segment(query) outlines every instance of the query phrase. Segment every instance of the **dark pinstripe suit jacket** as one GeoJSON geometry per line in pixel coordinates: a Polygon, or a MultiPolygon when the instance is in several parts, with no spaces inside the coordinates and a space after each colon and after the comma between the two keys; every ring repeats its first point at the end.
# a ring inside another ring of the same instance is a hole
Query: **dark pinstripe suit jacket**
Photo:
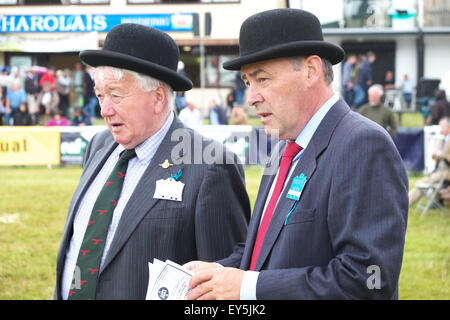
{"type": "MultiPolygon", "coordinates": [[[[213,261],[228,256],[232,251],[235,244],[245,240],[250,212],[250,206],[244,183],[244,172],[242,166],[237,164],[237,157],[230,152],[226,152],[222,144],[203,138],[193,130],[185,128],[176,116],[171,127],[137,186],[125,208],[106,259],[100,271],[97,293],[97,299],[145,299],[148,281],[148,262],[156,258],[163,260],[169,259],[181,264],[194,260],[213,261]],[[175,174],[182,168],[182,175],[180,179],[185,185],[181,202],[153,199],[156,181],[169,178],[171,173],[175,174]],[[193,164],[194,156],[199,160],[197,152],[202,152],[206,148],[217,151],[216,164],[193,164]],[[166,159],[175,164],[167,170],[158,165],[166,159]],[[176,129],[176,133],[172,142],[172,134],[176,129]]],[[[61,278],[66,251],[71,239],[74,215],[84,194],[108,157],[117,145],[108,130],[95,136],[89,144],[84,156],[82,176],[71,201],[57,260],[57,278],[54,298],[61,299],[61,278]]]]}
{"type": "MultiPolygon", "coordinates": [[[[346,103],[341,99],[329,111],[319,126],[299,161],[278,202],[257,261],[256,270],[260,272],[256,289],[257,299],[389,299],[398,297],[398,280],[401,267],[408,212],[408,181],[406,171],[398,152],[391,138],[384,129],[375,123],[350,110],[346,103]],[[293,177],[305,173],[308,178],[297,206],[286,221],[287,215],[294,204],[294,200],[286,199],[293,177]]],[[[245,247],[237,247],[234,254],[218,263],[248,270],[259,223],[267,196],[275,174],[268,174],[263,176],[250,223],[245,247]]],[[[279,151],[283,152],[285,143],[281,141],[279,151]]]]}

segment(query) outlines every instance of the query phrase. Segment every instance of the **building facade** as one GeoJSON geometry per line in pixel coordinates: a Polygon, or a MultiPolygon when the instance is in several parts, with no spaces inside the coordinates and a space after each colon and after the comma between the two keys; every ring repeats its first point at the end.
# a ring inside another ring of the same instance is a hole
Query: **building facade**
{"type": "MultiPolygon", "coordinates": [[[[323,11],[325,1],[305,0],[291,0],[288,5],[310,11],[317,15],[322,24],[325,37],[330,41],[341,45],[347,53],[364,54],[371,50],[378,56],[372,66],[374,83],[383,83],[386,72],[393,71],[395,87],[400,89],[405,73],[417,85],[417,97],[432,97],[435,88],[439,86],[446,87],[450,98],[450,85],[445,78],[450,77],[450,0],[348,0],[326,1],[328,9],[323,11]]],[[[336,72],[337,77],[342,73],[336,72]]]]}

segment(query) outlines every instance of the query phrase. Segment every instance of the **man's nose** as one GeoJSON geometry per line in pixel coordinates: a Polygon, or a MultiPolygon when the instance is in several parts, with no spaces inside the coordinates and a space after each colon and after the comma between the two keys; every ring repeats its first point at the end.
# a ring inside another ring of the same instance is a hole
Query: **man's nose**
{"type": "Polygon", "coordinates": [[[247,87],[247,98],[246,98],[248,106],[255,106],[255,108],[257,104],[263,101],[263,98],[260,92],[255,87],[250,85],[250,86],[247,87]]]}
{"type": "Polygon", "coordinates": [[[99,101],[100,107],[100,113],[103,118],[114,115],[115,111],[114,109],[114,105],[111,100],[108,96],[105,96],[103,100],[100,103],[99,101]]]}

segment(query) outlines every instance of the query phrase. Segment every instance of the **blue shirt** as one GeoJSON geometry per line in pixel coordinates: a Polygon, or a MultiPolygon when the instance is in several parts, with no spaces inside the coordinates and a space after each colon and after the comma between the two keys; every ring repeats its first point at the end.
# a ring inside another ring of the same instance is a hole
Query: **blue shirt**
{"type": "Polygon", "coordinates": [[[7,97],[6,95],[7,100],[10,100],[10,105],[11,109],[17,110],[19,107],[21,103],[26,102],[26,94],[24,90],[23,89],[19,89],[16,93],[12,90],[8,90],[7,93],[7,97]]]}
{"type": "Polygon", "coordinates": [[[220,125],[219,117],[217,111],[216,111],[212,109],[211,111],[210,109],[210,115],[209,113],[210,119],[210,124],[213,125],[220,125]]]}
{"type": "Polygon", "coordinates": [[[412,94],[413,92],[414,86],[414,82],[411,80],[409,79],[405,81],[404,80],[403,85],[402,92],[404,93],[408,93],[412,94]]]}
{"type": "Polygon", "coordinates": [[[352,82],[352,74],[353,66],[350,62],[346,61],[343,67],[342,84],[345,89],[346,87],[348,82],[352,82]]]}

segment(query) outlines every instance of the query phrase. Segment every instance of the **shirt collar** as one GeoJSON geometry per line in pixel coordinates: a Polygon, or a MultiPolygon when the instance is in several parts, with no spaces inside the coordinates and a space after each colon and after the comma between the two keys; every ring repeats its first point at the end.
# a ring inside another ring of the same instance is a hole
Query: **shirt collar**
{"type": "Polygon", "coordinates": [[[335,92],[332,97],[326,101],[307,123],[306,125],[296,138],[295,142],[304,149],[306,149],[314,134],[323,119],[328,112],[331,108],[339,99],[339,95],[335,92]]]}

